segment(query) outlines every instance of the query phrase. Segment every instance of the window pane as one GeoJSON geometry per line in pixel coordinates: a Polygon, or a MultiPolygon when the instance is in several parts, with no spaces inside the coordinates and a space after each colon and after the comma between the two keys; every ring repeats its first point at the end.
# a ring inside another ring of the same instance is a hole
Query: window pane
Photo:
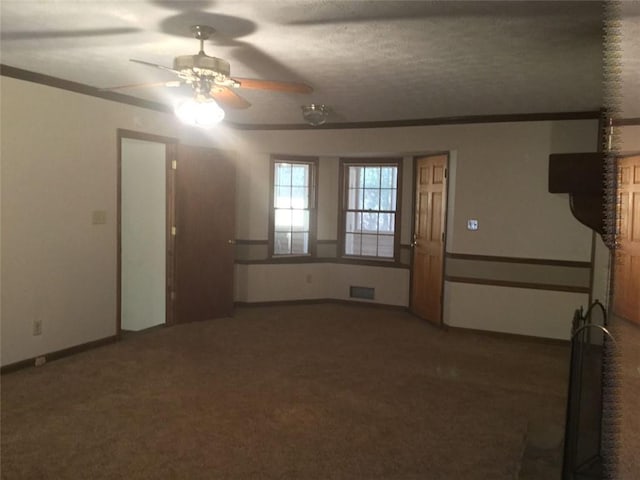
{"type": "Polygon", "coordinates": [[[274,206],[277,208],[291,208],[291,188],[287,186],[280,186],[275,188],[275,197],[274,206]]]}
{"type": "Polygon", "coordinates": [[[345,231],[348,232],[360,232],[362,229],[362,213],[358,212],[347,212],[346,216],[346,220],[345,231]]]}
{"type": "Polygon", "coordinates": [[[295,232],[305,231],[308,232],[309,230],[309,218],[310,212],[307,210],[291,210],[291,230],[295,232]]]}
{"type": "Polygon", "coordinates": [[[292,174],[291,181],[291,185],[296,186],[308,186],[309,183],[308,180],[309,165],[302,165],[294,164],[291,168],[292,174]]]}
{"type": "Polygon", "coordinates": [[[394,233],[394,228],[395,214],[385,213],[380,213],[379,218],[378,225],[379,233],[394,233]]]}
{"type": "Polygon", "coordinates": [[[366,235],[362,235],[362,242],[361,255],[366,256],[376,256],[377,252],[377,243],[378,235],[368,235],[364,234],[366,235]]]}
{"type": "Polygon", "coordinates": [[[396,188],[397,167],[381,167],[381,188],[396,188]]]}
{"type": "Polygon", "coordinates": [[[312,215],[310,194],[316,185],[312,185],[313,162],[295,162],[279,161],[274,159],[273,166],[274,170],[273,199],[273,232],[274,244],[272,254],[280,255],[309,254],[309,247],[311,231],[311,223],[312,215]]]}
{"type": "Polygon", "coordinates": [[[274,177],[275,185],[291,185],[291,164],[285,163],[275,163],[275,175],[274,177]]]}
{"type": "Polygon", "coordinates": [[[290,242],[291,238],[291,233],[276,232],[274,236],[274,254],[291,254],[291,246],[290,242]]]}
{"type": "Polygon", "coordinates": [[[380,190],[380,210],[391,210],[391,196],[393,192],[394,191],[387,188],[383,188],[385,189],[380,190]]]}
{"type": "Polygon", "coordinates": [[[398,167],[394,165],[369,164],[371,165],[347,165],[345,170],[347,191],[344,200],[345,220],[344,231],[345,249],[344,254],[348,255],[373,257],[394,258],[395,224],[397,206],[398,167]]]}
{"type": "Polygon", "coordinates": [[[291,230],[292,222],[292,214],[290,209],[275,209],[275,231],[284,231],[288,232],[291,230]]]}
{"type": "Polygon", "coordinates": [[[379,198],[380,192],[378,189],[364,189],[364,210],[379,210],[380,208],[379,198]]]}
{"type": "Polygon", "coordinates": [[[395,211],[397,206],[396,202],[397,198],[397,191],[394,189],[382,189],[380,192],[381,201],[380,206],[380,210],[387,211],[395,211]]]}
{"type": "Polygon", "coordinates": [[[291,233],[291,254],[304,254],[308,252],[308,233],[291,233]]]}
{"type": "Polygon", "coordinates": [[[361,235],[357,234],[347,233],[345,237],[345,254],[350,255],[361,255],[361,235]]]}
{"type": "Polygon", "coordinates": [[[378,219],[379,213],[362,212],[362,230],[369,233],[376,233],[378,229],[378,219]]]}
{"type": "Polygon", "coordinates": [[[394,239],[393,235],[378,235],[378,256],[383,257],[393,258],[394,254],[394,239]]]}
{"type": "Polygon", "coordinates": [[[380,188],[380,167],[365,167],[365,187],[372,188],[380,188]]]}
{"type": "Polygon", "coordinates": [[[364,190],[359,188],[355,188],[353,189],[349,189],[348,192],[347,209],[363,209],[364,200],[363,200],[364,190]]]}
{"type": "Polygon", "coordinates": [[[349,182],[348,184],[349,188],[364,188],[364,167],[356,167],[352,166],[348,168],[348,178],[349,182]]]}
{"type": "Polygon", "coordinates": [[[309,193],[309,189],[305,187],[293,187],[291,190],[291,202],[290,206],[293,208],[308,208],[309,193]]]}

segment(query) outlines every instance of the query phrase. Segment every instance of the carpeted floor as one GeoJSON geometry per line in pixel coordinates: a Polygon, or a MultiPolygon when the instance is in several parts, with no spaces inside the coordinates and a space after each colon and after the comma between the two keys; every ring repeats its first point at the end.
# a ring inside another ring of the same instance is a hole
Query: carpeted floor
{"type": "MultiPolygon", "coordinates": [[[[121,342],[2,377],[2,479],[414,479],[518,479],[528,431],[534,426],[553,432],[563,428],[569,348],[565,346],[501,338],[465,332],[438,330],[406,313],[374,308],[326,304],[282,307],[238,308],[235,317],[160,329],[127,337],[121,342]]],[[[562,439],[546,437],[545,442],[558,443],[562,439]]]]}

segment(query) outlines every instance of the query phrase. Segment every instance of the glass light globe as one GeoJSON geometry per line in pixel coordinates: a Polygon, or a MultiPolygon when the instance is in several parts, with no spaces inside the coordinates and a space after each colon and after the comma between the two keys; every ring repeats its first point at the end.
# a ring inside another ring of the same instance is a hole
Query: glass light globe
{"type": "Polygon", "coordinates": [[[183,122],[187,124],[202,127],[210,127],[222,121],[225,115],[224,111],[215,101],[211,99],[204,101],[198,101],[192,98],[177,103],[174,109],[176,116],[183,122]]]}

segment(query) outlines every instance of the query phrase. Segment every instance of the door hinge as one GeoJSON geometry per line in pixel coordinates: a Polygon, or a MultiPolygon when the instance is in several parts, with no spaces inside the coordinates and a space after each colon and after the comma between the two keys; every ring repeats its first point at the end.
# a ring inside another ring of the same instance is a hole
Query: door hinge
{"type": "Polygon", "coordinates": [[[444,178],[446,179],[448,174],[448,170],[446,167],[444,170],[444,178]]]}
{"type": "Polygon", "coordinates": [[[442,238],[442,242],[446,241],[445,240],[445,233],[443,232],[441,236],[442,238]]]}
{"type": "Polygon", "coordinates": [[[171,162],[171,167],[173,170],[177,170],[177,160],[173,159],[171,162]]]}
{"type": "Polygon", "coordinates": [[[177,230],[175,226],[172,226],[171,229],[171,235],[174,236],[177,234],[177,230]]]}

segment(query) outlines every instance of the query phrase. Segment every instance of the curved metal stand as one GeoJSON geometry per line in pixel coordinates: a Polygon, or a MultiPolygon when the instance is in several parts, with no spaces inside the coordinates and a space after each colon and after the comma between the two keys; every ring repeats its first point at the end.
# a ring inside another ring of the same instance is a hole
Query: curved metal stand
{"type": "Polygon", "coordinates": [[[595,324],[584,324],[575,331],[572,335],[571,339],[573,340],[574,337],[580,332],[585,329],[589,327],[598,328],[602,330],[611,340],[612,341],[614,346],[617,346],[616,341],[612,334],[610,333],[608,329],[603,326],[595,324]]]}

